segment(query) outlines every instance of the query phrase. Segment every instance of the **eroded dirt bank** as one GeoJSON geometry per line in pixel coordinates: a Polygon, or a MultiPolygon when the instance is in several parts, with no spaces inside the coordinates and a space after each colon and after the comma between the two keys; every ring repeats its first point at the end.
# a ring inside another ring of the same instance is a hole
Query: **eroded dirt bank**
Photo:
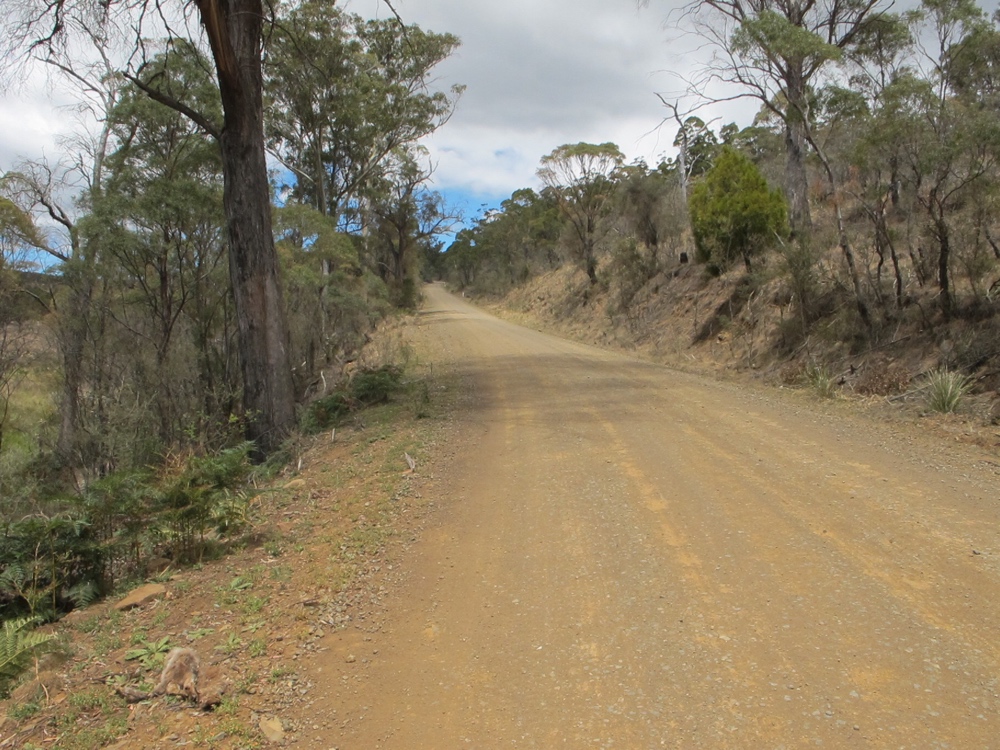
{"type": "Polygon", "coordinates": [[[800,748],[810,746],[876,748],[991,748],[999,735],[1000,524],[997,457],[974,448],[942,445],[917,433],[816,407],[798,397],[719,384],[515,327],[432,286],[414,338],[424,364],[458,370],[462,383],[454,457],[438,487],[437,512],[406,560],[404,576],[388,595],[386,615],[376,629],[353,628],[331,635],[308,668],[317,695],[299,718],[298,746],[322,748],[800,748]]]}

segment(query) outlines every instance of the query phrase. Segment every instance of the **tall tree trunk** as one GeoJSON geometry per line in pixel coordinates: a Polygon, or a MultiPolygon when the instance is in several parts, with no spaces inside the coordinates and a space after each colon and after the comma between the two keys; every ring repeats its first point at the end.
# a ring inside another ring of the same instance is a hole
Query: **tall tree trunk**
{"type": "Polygon", "coordinates": [[[801,71],[790,71],[786,81],[786,94],[788,102],[785,118],[786,170],[785,185],[789,207],[789,220],[793,235],[808,235],[812,228],[805,154],[809,123],[807,122],[808,110],[805,85],[801,71]]]}
{"type": "Polygon", "coordinates": [[[846,229],[841,206],[841,196],[837,179],[830,162],[825,152],[812,136],[812,132],[806,123],[805,134],[817,155],[822,163],[833,198],[833,204],[839,242],[849,273],[854,293],[857,310],[866,330],[871,330],[872,324],[870,312],[864,299],[860,277],[855,258],[846,229]]]}
{"type": "Polygon", "coordinates": [[[288,333],[271,224],[271,208],[264,146],[261,59],[263,13],[262,0],[196,0],[215,59],[224,114],[224,124],[220,139],[224,176],[224,204],[229,236],[229,269],[237,320],[248,437],[255,441],[259,453],[266,453],[277,447],[295,423],[294,396],[288,348],[288,333]]]}
{"type": "Polygon", "coordinates": [[[950,230],[945,217],[945,208],[937,201],[936,191],[932,191],[931,202],[935,236],[938,242],[938,277],[939,295],[942,314],[946,322],[951,319],[953,303],[950,287],[950,230]]]}
{"type": "Polygon", "coordinates": [[[583,238],[583,249],[585,265],[585,269],[592,287],[598,283],[598,278],[596,273],[597,263],[595,243],[596,219],[594,216],[588,214],[585,220],[585,232],[583,238]]]}
{"type": "Polygon", "coordinates": [[[596,273],[597,261],[593,245],[593,241],[588,239],[587,244],[587,248],[585,251],[585,269],[592,287],[598,283],[598,278],[596,273]]]}
{"type": "Polygon", "coordinates": [[[84,382],[83,363],[93,289],[93,279],[86,261],[75,260],[65,268],[63,276],[70,290],[66,311],[60,317],[59,334],[63,368],[62,399],[60,406],[60,427],[57,442],[57,453],[62,464],[69,467],[80,467],[84,461],[79,440],[81,421],[81,409],[80,400],[84,382]]]}
{"type": "MultiPolygon", "coordinates": [[[[324,366],[330,364],[331,353],[327,344],[331,333],[330,308],[330,284],[332,272],[332,265],[329,258],[322,258],[321,263],[321,272],[322,282],[320,294],[320,322],[318,339],[315,331],[311,335],[309,347],[310,355],[307,372],[303,374],[307,379],[311,379],[315,370],[315,355],[317,348],[321,353],[324,366]]],[[[326,169],[323,163],[323,131],[321,126],[314,137],[314,178],[316,182],[317,206],[319,213],[325,216],[330,215],[326,187],[326,169]]],[[[336,217],[334,217],[334,228],[336,228],[336,217]]]]}
{"type": "MultiPolygon", "coordinates": [[[[876,209],[876,238],[883,246],[889,248],[891,262],[893,267],[895,304],[897,309],[903,309],[903,280],[898,257],[886,219],[886,199],[882,198],[876,209]]],[[[889,200],[892,200],[892,191],[890,187],[889,200]]]]}

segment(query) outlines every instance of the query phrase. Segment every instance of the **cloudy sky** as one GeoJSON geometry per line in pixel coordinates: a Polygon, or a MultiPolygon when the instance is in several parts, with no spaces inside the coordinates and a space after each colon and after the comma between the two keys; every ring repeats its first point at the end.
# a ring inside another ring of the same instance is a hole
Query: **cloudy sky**
{"type": "MultiPolygon", "coordinates": [[[[436,70],[442,84],[461,83],[468,87],[452,120],[427,142],[437,166],[436,186],[450,196],[466,195],[473,214],[479,203],[494,205],[520,187],[537,185],[535,174],[540,158],[563,143],[614,141],[630,160],[641,157],[654,164],[663,153],[672,151],[674,127],[660,128],[665,112],[654,92],[680,91],[684,83],[669,71],[688,72],[694,57],[682,54],[695,43],[663,24],[674,0],[655,0],[641,10],[634,0],[506,0],[502,2],[470,2],[466,0],[397,0],[394,4],[402,17],[427,29],[452,32],[462,39],[462,47],[436,70]]],[[[360,13],[376,12],[378,0],[354,0],[353,8],[360,13]]]]}
{"type": "MultiPolygon", "coordinates": [[[[663,22],[681,0],[652,0],[643,9],[631,0],[396,0],[392,3],[404,20],[430,30],[455,33],[463,41],[458,51],[435,71],[442,89],[456,83],[468,86],[451,121],[426,143],[437,166],[435,186],[472,216],[482,204],[495,205],[520,187],[537,185],[535,174],[540,158],[562,144],[584,141],[617,143],[629,159],[643,158],[652,163],[673,150],[674,126],[659,127],[666,113],[654,92],[672,96],[684,89],[684,80],[705,56],[696,39],[663,22]]],[[[8,169],[18,157],[58,156],[56,137],[72,128],[72,121],[55,107],[66,96],[48,87],[31,85],[0,101],[0,169],[8,169]]],[[[348,9],[362,15],[384,17],[390,12],[382,0],[349,0],[348,9]]],[[[723,119],[746,123],[753,109],[747,106],[723,113],[723,119]]]]}

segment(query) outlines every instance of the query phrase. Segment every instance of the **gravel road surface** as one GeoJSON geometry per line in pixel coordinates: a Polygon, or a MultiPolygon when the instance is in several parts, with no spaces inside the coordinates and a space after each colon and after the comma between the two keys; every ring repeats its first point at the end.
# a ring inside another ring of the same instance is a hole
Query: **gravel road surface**
{"type": "Polygon", "coordinates": [[[883,424],[804,396],[717,383],[504,323],[432,285],[414,337],[423,362],[458,374],[463,385],[455,427],[455,456],[447,460],[434,518],[407,556],[403,582],[387,595],[387,625],[379,632],[343,631],[313,665],[316,683],[336,718],[335,728],[300,737],[303,746],[345,750],[451,748],[1000,748],[1000,456],[973,448],[943,444],[911,428],[883,424]]]}

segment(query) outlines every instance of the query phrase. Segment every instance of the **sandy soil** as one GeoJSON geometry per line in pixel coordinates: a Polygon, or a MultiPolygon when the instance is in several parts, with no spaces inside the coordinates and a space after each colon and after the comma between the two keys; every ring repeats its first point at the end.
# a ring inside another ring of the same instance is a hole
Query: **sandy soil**
{"type": "Polygon", "coordinates": [[[436,510],[385,597],[385,613],[377,628],[352,627],[326,636],[307,666],[312,698],[292,719],[298,725],[295,746],[349,750],[380,748],[945,748],[996,748],[999,735],[1000,522],[998,457],[970,446],[942,444],[904,426],[887,426],[796,395],[717,383],[513,326],[432,286],[413,338],[425,365],[456,370],[462,383],[452,457],[438,471],[436,510]]]}

